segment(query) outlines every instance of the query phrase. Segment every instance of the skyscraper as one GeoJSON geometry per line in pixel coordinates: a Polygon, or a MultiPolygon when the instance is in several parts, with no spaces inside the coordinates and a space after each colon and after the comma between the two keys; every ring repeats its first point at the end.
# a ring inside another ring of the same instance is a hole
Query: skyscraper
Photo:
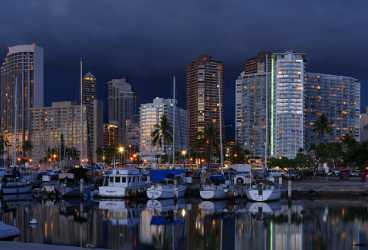
{"type": "Polygon", "coordinates": [[[21,148],[23,142],[30,139],[32,117],[31,112],[31,108],[38,108],[43,106],[44,100],[44,72],[43,49],[35,44],[29,45],[21,45],[10,47],[1,68],[0,74],[1,86],[0,96],[1,114],[1,129],[4,133],[6,138],[12,143],[16,142],[17,148],[21,148]],[[14,131],[16,127],[16,136],[14,136],[14,131]]]}
{"type": "MultiPolygon", "coordinates": [[[[156,97],[152,103],[141,104],[140,109],[140,151],[142,157],[149,160],[153,160],[155,156],[159,155],[164,153],[162,148],[152,145],[152,133],[154,130],[156,125],[160,123],[161,118],[165,115],[172,129],[173,126],[173,121],[175,117],[175,147],[176,151],[187,148],[188,143],[187,138],[187,130],[188,126],[187,113],[183,108],[175,107],[175,115],[174,117],[174,99],[165,99],[156,97]]],[[[168,145],[168,152],[172,152],[172,145],[168,145]]]]}
{"type": "Polygon", "coordinates": [[[87,127],[87,157],[90,162],[92,162],[94,158],[94,148],[95,148],[94,144],[95,140],[94,135],[94,123],[95,119],[94,114],[95,116],[95,109],[94,104],[98,105],[98,102],[95,103],[96,97],[96,79],[94,75],[92,73],[88,72],[83,76],[82,81],[82,102],[85,107],[86,107],[87,127]]]}
{"type": "Polygon", "coordinates": [[[270,136],[270,145],[271,155],[277,157],[282,157],[295,158],[295,157],[299,150],[304,148],[304,89],[305,63],[304,54],[288,51],[284,53],[274,53],[272,57],[271,76],[271,108],[270,127],[271,131],[270,136]]]}
{"type": "Polygon", "coordinates": [[[329,142],[340,142],[346,134],[354,137],[358,142],[360,138],[359,134],[360,98],[360,83],[357,79],[350,77],[327,74],[311,73],[306,73],[306,81],[304,85],[305,111],[305,136],[307,149],[313,144],[329,142]],[[322,114],[326,116],[332,129],[331,133],[324,135],[321,141],[313,130],[314,128],[314,122],[317,121],[322,114]]]}
{"type": "Polygon", "coordinates": [[[222,123],[220,127],[220,114],[219,102],[221,98],[222,108],[223,111],[223,97],[224,69],[224,65],[222,62],[214,60],[213,58],[207,55],[203,55],[198,58],[188,65],[186,78],[187,84],[187,106],[189,125],[189,141],[190,147],[193,147],[199,133],[204,131],[206,126],[211,123],[214,125],[218,132],[224,127],[222,123]],[[221,97],[219,96],[219,92],[221,92],[221,97]]]}
{"type": "Polygon", "coordinates": [[[116,123],[118,126],[118,143],[125,145],[127,144],[127,121],[131,119],[135,113],[136,105],[136,101],[135,94],[132,90],[131,84],[124,78],[121,79],[113,79],[107,83],[108,87],[108,115],[109,123],[116,123]]]}

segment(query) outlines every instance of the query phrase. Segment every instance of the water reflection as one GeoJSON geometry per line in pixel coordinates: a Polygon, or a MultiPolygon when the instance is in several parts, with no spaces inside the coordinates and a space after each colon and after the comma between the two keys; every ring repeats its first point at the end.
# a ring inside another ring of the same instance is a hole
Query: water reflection
{"type": "Polygon", "coordinates": [[[2,216],[5,223],[18,226],[22,234],[17,240],[27,242],[119,249],[225,249],[275,249],[279,250],[290,249],[302,250],[307,249],[367,249],[368,243],[368,211],[365,203],[358,201],[336,201],[332,200],[310,201],[301,201],[290,204],[286,202],[268,203],[251,203],[244,201],[233,203],[222,201],[177,201],[171,200],[140,202],[117,200],[104,200],[92,202],[66,201],[23,202],[15,201],[3,203],[2,216]],[[38,223],[30,226],[31,219],[36,219],[38,223]]]}

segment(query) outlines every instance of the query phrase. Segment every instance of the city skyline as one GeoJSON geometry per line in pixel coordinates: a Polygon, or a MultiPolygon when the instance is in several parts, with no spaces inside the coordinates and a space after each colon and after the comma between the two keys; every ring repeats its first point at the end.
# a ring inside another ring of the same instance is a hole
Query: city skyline
{"type": "MultiPolygon", "coordinates": [[[[246,3],[242,1],[234,1],[229,6],[217,1],[199,3],[192,1],[187,1],[180,6],[184,11],[178,13],[176,4],[164,1],[157,3],[131,3],[126,6],[121,3],[101,3],[93,0],[87,6],[69,1],[51,1],[41,5],[39,1],[31,1],[21,5],[5,0],[0,17],[8,21],[11,14],[24,13],[35,24],[19,25],[13,30],[6,29],[0,30],[0,57],[4,58],[8,46],[35,42],[45,48],[45,104],[50,105],[52,101],[71,100],[78,100],[79,56],[85,57],[85,69],[92,72],[98,78],[98,99],[107,96],[103,83],[113,78],[127,77],[140,97],[138,104],[148,102],[157,96],[170,97],[171,76],[176,75],[178,92],[185,90],[185,66],[194,58],[202,54],[208,54],[225,63],[225,121],[233,120],[234,107],[233,103],[235,80],[243,67],[244,61],[260,51],[283,51],[290,49],[308,54],[308,67],[312,72],[334,74],[354,77],[362,81],[363,90],[362,107],[366,106],[368,94],[365,85],[367,79],[365,61],[367,36],[357,28],[366,20],[364,11],[366,3],[356,2],[347,8],[344,3],[336,3],[331,6],[327,3],[314,2],[297,4],[293,2],[284,1],[273,7],[274,11],[265,11],[262,7],[268,2],[246,3]],[[102,20],[92,21],[88,18],[80,18],[78,25],[74,25],[77,16],[76,11],[83,8],[83,15],[103,16],[102,20]],[[342,12],[347,18],[348,22],[340,18],[342,12]],[[116,15],[102,15],[107,12],[122,14],[116,15]],[[145,91],[147,86],[159,86],[159,88],[150,87],[150,91],[145,91]],[[289,18],[295,20],[295,25],[288,22],[289,18]],[[235,18],[217,18],[231,15],[235,18]],[[347,33],[355,34],[351,36],[343,36],[347,33]],[[302,6],[305,11],[297,12],[302,6]],[[188,13],[190,19],[182,13],[188,13]],[[288,29],[279,29],[289,25],[288,29]],[[38,25],[46,22],[48,25],[38,25]],[[125,24],[116,26],[120,22],[125,24]],[[168,19],[173,22],[164,22],[168,19]],[[165,11],[161,13],[163,6],[165,11]]],[[[179,106],[185,107],[185,97],[179,100],[179,106]]],[[[13,19],[14,25],[19,22],[13,19]]]]}

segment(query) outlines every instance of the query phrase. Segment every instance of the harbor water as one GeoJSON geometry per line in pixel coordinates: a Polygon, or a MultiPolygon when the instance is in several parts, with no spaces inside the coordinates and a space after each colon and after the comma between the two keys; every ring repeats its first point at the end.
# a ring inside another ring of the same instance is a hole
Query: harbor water
{"type": "Polygon", "coordinates": [[[18,227],[21,234],[15,241],[23,242],[105,249],[123,249],[127,250],[150,249],[177,249],[196,250],[269,249],[277,250],[328,249],[340,250],[345,249],[368,249],[368,211],[366,201],[350,200],[301,200],[290,203],[283,201],[272,203],[254,203],[244,200],[239,200],[235,202],[225,201],[204,201],[194,199],[190,200],[138,201],[114,200],[101,200],[80,202],[79,200],[43,201],[10,201],[2,204],[2,219],[4,223],[18,227]]]}

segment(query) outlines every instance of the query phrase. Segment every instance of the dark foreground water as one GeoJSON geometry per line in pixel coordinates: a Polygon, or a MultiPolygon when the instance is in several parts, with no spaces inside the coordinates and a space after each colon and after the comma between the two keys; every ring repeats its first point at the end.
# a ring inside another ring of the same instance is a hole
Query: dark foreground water
{"type": "Polygon", "coordinates": [[[244,201],[238,201],[235,205],[225,201],[217,202],[203,202],[199,200],[189,201],[136,202],[128,201],[100,201],[79,203],[79,201],[11,202],[3,204],[2,217],[5,223],[15,225],[21,230],[21,236],[16,240],[26,242],[33,242],[49,244],[67,245],[113,249],[184,249],[188,250],[219,249],[227,250],[238,249],[275,249],[279,250],[324,249],[368,249],[368,210],[366,201],[337,200],[295,201],[291,205],[286,202],[270,203],[252,203],[244,201]],[[32,218],[37,219],[38,225],[28,224],[32,218]]]}

